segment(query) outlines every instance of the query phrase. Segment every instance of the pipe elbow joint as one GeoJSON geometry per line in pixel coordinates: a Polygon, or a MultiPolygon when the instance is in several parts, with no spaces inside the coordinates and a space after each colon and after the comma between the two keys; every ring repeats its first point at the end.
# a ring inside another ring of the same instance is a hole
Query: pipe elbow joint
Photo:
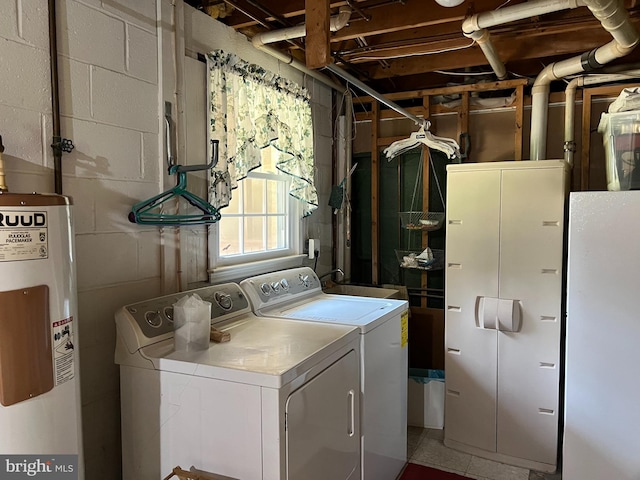
{"type": "Polygon", "coordinates": [[[489,31],[486,29],[482,29],[467,33],[463,34],[468,38],[472,39],[473,40],[479,44],[481,44],[485,43],[489,41],[490,35],[489,31]]]}
{"type": "Polygon", "coordinates": [[[262,34],[258,34],[253,37],[252,36],[251,42],[254,47],[258,49],[260,49],[266,44],[264,43],[262,34]]]}
{"type": "Polygon", "coordinates": [[[338,15],[334,17],[331,17],[330,22],[330,30],[333,32],[339,31],[347,25],[351,17],[352,11],[349,6],[340,6],[338,15]]]}
{"type": "Polygon", "coordinates": [[[473,16],[465,18],[462,24],[462,31],[465,36],[471,38],[474,33],[480,29],[478,21],[478,15],[473,15],[473,16]]]}

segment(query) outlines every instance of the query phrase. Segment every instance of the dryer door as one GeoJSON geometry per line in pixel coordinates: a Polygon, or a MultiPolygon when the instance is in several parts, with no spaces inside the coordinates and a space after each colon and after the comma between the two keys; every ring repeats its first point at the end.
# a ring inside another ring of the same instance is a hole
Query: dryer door
{"type": "Polygon", "coordinates": [[[287,480],[338,480],[355,479],[360,477],[359,391],[358,356],[355,351],[350,352],[289,396],[286,406],[286,424],[287,480]]]}

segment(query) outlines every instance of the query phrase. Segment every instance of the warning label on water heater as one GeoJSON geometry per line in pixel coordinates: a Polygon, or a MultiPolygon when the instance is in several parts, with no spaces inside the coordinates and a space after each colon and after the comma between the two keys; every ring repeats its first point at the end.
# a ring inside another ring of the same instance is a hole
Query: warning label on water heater
{"type": "Polygon", "coordinates": [[[53,322],[52,326],[54,338],[53,347],[54,355],[55,377],[55,384],[56,386],[74,378],[74,353],[73,316],[59,321],[53,322]]]}
{"type": "Polygon", "coordinates": [[[0,211],[0,262],[13,261],[43,259],[48,258],[48,236],[47,213],[39,211],[0,211]]]}

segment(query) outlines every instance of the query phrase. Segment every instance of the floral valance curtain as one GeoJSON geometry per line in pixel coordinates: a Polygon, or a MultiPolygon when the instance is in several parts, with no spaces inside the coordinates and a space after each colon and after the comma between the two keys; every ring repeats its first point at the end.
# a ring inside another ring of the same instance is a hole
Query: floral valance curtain
{"type": "Polygon", "coordinates": [[[313,133],[311,107],[307,90],[297,84],[270,72],[257,65],[248,63],[235,55],[216,50],[206,55],[209,75],[210,123],[210,138],[219,140],[219,162],[211,172],[210,187],[210,202],[218,208],[228,206],[232,193],[232,189],[237,187],[237,182],[247,176],[250,171],[260,166],[261,160],[260,150],[271,145],[281,152],[275,168],[291,176],[290,194],[303,202],[303,216],[309,215],[317,208],[318,202],[314,181],[313,133]]]}

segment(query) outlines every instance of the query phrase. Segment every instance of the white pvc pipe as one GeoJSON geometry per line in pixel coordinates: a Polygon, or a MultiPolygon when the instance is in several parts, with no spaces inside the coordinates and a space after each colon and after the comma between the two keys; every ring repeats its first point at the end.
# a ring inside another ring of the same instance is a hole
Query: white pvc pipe
{"type": "Polygon", "coordinates": [[[564,138],[564,158],[567,163],[572,166],[573,164],[573,159],[576,148],[574,139],[575,97],[577,86],[583,86],[585,77],[578,77],[569,82],[565,90],[565,107],[564,138]]]}
{"type": "Polygon", "coordinates": [[[530,133],[530,160],[540,160],[540,152],[546,152],[548,105],[548,97],[550,89],[550,84],[549,83],[532,88],[531,132],[530,133]]]}
{"type": "Polygon", "coordinates": [[[524,3],[492,11],[480,13],[467,18],[463,21],[462,30],[464,35],[476,41],[482,50],[498,79],[502,80],[507,78],[506,67],[499,57],[491,40],[489,32],[485,29],[498,25],[528,18],[538,15],[576,8],[584,5],[583,0],[539,0],[524,3]]]}
{"type": "MultiPolygon", "coordinates": [[[[256,48],[260,48],[264,45],[281,41],[304,37],[306,34],[306,24],[296,26],[262,33],[255,35],[252,39],[252,43],[256,48]]],[[[347,6],[342,6],[339,10],[339,14],[330,18],[330,31],[335,32],[345,27],[350,19],[351,13],[351,9],[347,6]]]]}
{"type": "Polygon", "coordinates": [[[476,41],[484,54],[495,74],[499,80],[505,80],[507,77],[507,73],[505,65],[500,59],[498,54],[493,44],[490,39],[489,31],[485,29],[482,29],[466,35],[476,41]]]}
{"type": "Polygon", "coordinates": [[[539,1],[531,1],[516,5],[492,11],[480,13],[467,18],[463,21],[462,28],[464,34],[467,35],[475,31],[515,21],[533,17],[538,15],[576,8],[585,5],[582,0],[541,0],[539,1]]]}
{"type": "Polygon", "coordinates": [[[628,13],[619,0],[584,0],[594,15],[612,36],[614,40],[590,52],[545,67],[535,80],[532,91],[531,137],[530,148],[530,160],[543,160],[546,156],[546,136],[549,84],[553,81],[564,77],[598,68],[611,61],[625,56],[635,48],[639,41],[640,37],[634,26],[630,22],[628,13]]]}
{"type": "Polygon", "coordinates": [[[614,74],[589,75],[576,78],[570,81],[565,90],[565,97],[564,158],[569,165],[573,165],[573,161],[575,150],[574,130],[575,118],[575,98],[577,87],[622,81],[632,78],[640,78],[640,70],[629,70],[614,74]]]}

